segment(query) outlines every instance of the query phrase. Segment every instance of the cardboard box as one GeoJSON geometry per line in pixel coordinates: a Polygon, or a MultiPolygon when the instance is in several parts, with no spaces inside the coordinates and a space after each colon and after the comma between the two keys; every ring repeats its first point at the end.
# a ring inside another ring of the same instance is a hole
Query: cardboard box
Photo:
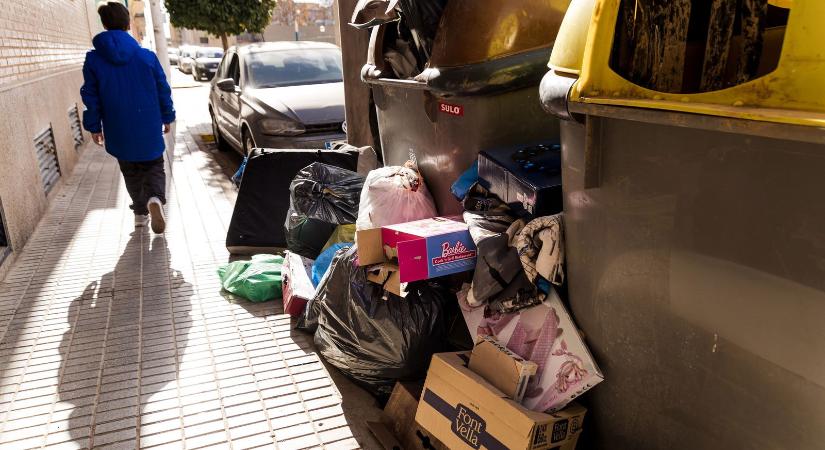
{"type": "Polygon", "coordinates": [[[384,450],[401,450],[402,448],[401,444],[387,425],[381,422],[367,421],[367,426],[368,428],[384,450]]]}
{"type": "Polygon", "coordinates": [[[385,407],[382,421],[399,441],[403,449],[410,450],[427,448],[431,450],[449,450],[441,443],[415,422],[416,412],[423,388],[423,382],[397,382],[385,407]]]}
{"type": "Polygon", "coordinates": [[[402,283],[434,278],[475,269],[476,261],[476,247],[470,235],[468,226],[463,222],[448,218],[437,217],[428,219],[382,227],[382,243],[385,254],[388,258],[397,259],[398,263],[400,279],[402,283]]]}
{"type": "Polygon", "coordinates": [[[479,183],[514,209],[521,210],[538,217],[556,214],[563,210],[563,198],[561,172],[561,156],[560,147],[556,144],[540,145],[517,148],[507,148],[483,151],[479,156],[479,183]]]}
{"type": "Polygon", "coordinates": [[[483,336],[475,346],[470,357],[469,368],[476,373],[480,375],[486,380],[516,402],[521,402],[527,388],[529,379],[536,374],[538,367],[536,363],[524,359],[508,349],[491,336],[483,336]]]}
{"type": "Polygon", "coordinates": [[[463,301],[460,306],[472,337],[491,336],[518,355],[537,364],[537,374],[530,379],[522,404],[535,411],[553,411],[561,408],[603,380],[603,375],[596,364],[571,318],[555,290],[551,289],[544,303],[512,314],[503,314],[491,312],[484,307],[470,308],[463,301]]]}
{"type": "Polygon", "coordinates": [[[407,294],[407,283],[401,283],[397,264],[388,263],[384,263],[367,267],[367,278],[370,282],[381,285],[385,290],[394,294],[400,297],[405,297],[407,294]]]}
{"type": "Polygon", "coordinates": [[[314,261],[291,252],[285,252],[282,274],[283,304],[285,313],[295,317],[302,314],[306,305],[314,296],[316,291],[311,281],[311,268],[314,261]]]}
{"type": "Polygon", "coordinates": [[[380,227],[371,229],[356,231],[356,241],[359,265],[367,268],[367,277],[368,281],[381,285],[389,292],[402,297],[406,295],[406,283],[401,283],[397,264],[388,262],[384,254],[382,243],[380,227]]]}
{"type": "Polygon", "coordinates": [[[474,270],[476,262],[476,248],[466,224],[455,219],[439,217],[388,226],[378,229],[362,230],[357,232],[359,262],[361,266],[390,263],[386,270],[398,270],[398,284],[439,277],[456,273],[474,270]]]}
{"type": "Polygon", "coordinates": [[[549,414],[532,411],[510,399],[483,378],[466,367],[469,355],[465,353],[444,353],[434,355],[426,380],[423,394],[416,413],[416,421],[451,450],[465,449],[472,450],[485,449],[538,450],[557,449],[576,440],[581,431],[586,408],[574,403],[557,413],[549,414]]]}

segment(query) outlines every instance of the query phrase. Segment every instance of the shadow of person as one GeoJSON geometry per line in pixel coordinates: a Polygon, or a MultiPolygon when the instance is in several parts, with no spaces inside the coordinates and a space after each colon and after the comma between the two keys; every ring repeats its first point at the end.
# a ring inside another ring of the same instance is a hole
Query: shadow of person
{"type": "Polygon", "coordinates": [[[150,237],[146,231],[136,231],[131,236],[112,271],[89,283],[81,294],[70,303],[68,315],[69,328],[63,335],[60,347],[59,400],[54,410],[47,442],[72,440],[80,448],[92,448],[114,442],[133,442],[138,449],[141,417],[149,405],[174,417],[180,415],[180,411],[168,411],[181,407],[177,402],[177,382],[181,358],[186,347],[194,289],[179,272],[171,267],[171,256],[163,236],[150,237]],[[174,393],[163,398],[176,400],[159,408],[152,403],[152,397],[161,392],[174,393]]]}

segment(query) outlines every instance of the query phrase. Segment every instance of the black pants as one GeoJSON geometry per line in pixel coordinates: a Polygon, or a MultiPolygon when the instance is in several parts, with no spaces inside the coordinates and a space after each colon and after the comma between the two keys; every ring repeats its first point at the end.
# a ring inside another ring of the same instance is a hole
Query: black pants
{"type": "Polygon", "coordinates": [[[166,180],[163,156],[153,161],[135,162],[119,161],[120,168],[124,178],[127,190],[132,200],[130,207],[136,215],[144,215],[148,214],[147,203],[150,198],[157,197],[164,205],[166,202],[166,180]]]}

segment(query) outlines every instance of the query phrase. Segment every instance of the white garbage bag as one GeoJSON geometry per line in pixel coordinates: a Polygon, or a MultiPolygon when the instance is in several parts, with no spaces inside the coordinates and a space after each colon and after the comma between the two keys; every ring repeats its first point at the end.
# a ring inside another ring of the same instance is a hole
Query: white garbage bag
{"type": "Polygon", "coordinates": [[[356,224],[358,230],[362,230],[435,217],[437,212],[434,202],[419,172],[411,168],[398,166],[388,166],[371,171],[368,175],[361,194],[358,218],[356,224]]]}

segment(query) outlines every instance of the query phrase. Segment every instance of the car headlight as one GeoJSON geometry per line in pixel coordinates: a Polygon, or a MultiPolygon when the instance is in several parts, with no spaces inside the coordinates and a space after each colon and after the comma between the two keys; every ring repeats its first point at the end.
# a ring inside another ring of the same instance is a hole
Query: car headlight
{"type": "Polygon", "coordinates": [[[303,125],[292,120],[274,119],[270,118],[261,120],[260,127],[263,133],[267,135],[294,136],[305,133],[305,129],[303,125]]]}

